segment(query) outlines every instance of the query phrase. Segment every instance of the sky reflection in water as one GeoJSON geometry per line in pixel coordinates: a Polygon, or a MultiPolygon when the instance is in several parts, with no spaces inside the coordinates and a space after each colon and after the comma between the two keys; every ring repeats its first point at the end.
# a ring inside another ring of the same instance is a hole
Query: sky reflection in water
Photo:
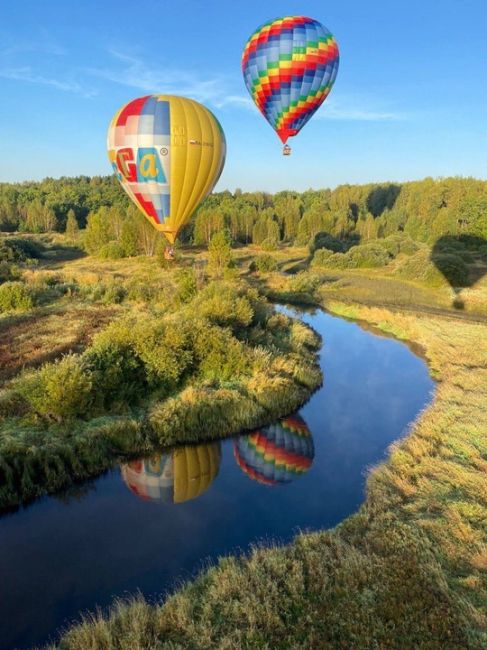
{"type": "Polygon", "coordinates": [[[325,341],[319,358],[324,372],[324,385],[296,415],[237,439],[185,447],[127,464],[104,475],[75,496],[43,499],[23,510],[0,518],[0,636],[3,648],[24,647],[45,641],[58,627],[78,616],[79,611],[107,605],[116,597],[140,590],[150,598],[173,587],[179,580],[189,578],[207,562],[225,554],[248,549],[250,544],[260,540],[289,541],[298,530],[331,527],[357,509],[362,500],[367,468],[383,459],[391,442],[399,437],[429,400],[433,387],[425,363],[399,342],[374,335],[349,322],[319,311],[300,315],[320,333],[325,341]]]}

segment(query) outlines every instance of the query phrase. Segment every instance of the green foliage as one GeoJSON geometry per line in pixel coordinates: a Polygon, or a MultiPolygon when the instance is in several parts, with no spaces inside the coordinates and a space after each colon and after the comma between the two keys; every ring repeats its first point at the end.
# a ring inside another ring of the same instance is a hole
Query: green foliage
{"type": "Polygon", "coordinates": [[[59,421],[65,421],[77,417],[83,417],[88,413],[92,398],[92,377],[90,371],[84,365],[80,357],[75,355],[68,355],[53,363],[44,365],[37,371],[26,374],[20,377],[15,384],[16,390],[32,408],[35,413],[47,418],[59,421]]]}
{"type": "Polygon", "coordinates": [[[231,251],[231,242],[229,233],[225,229],[214,234],[212,237],[208,247],[209,256],[208,267],[209,272],[219,279],[223,276],[225,269],[230,268],[233,264],[233,257],[231,251]]]}
{"type": "Polygon", "coordinates": [[[33,308],[34,303],[31,291],[27,288],[25,284],[19,281],[8,281],[0,285],[0,313],[12,311],[26,311],[33,308]]]}
{"type": "Polygon", "coordinates": [[[318,249],[314,255],[311,266],[341,269],[370,268],[385,266],[391,261],[392,257],[384,247],[376,243],[369,243],[358,246],[353,246],[350,250],[345,253],[333,253],[327,249],[318,249]]]}
{"type": "Polygon", "coordinates": [[[122,245],[118,242],[114,241],[110,241],[100,247],[97,251],[97,256],[103,259],[120,259],[126,257],[126,251],[122,245]]]}
{"type": "Polygon", "coordinates": [[[422,282],[432,287],[438,287],[445,284],[445,278],[430,259],[431,252],[429,248],[421,248],[418,252],[402,261],[395,269],[394,275],[405,279],[422,282]]]}
{"type": "Polygon", "coordinates": [[[236,289],[233,284],[222,282],[213,282],[200,292],[191,304],[192,312],[203,318],[207,319],[214,324],[224,327],[229,327],[235,332],[244,332],[253,321],[256,313],[263,309],[263,301],[257,293],[245,288],[236,289]]]}
{"type": "Polygon", "coordinates": [[[350,261],[349,268],[369,268],[385,266],[390,262],[391,257],[387,251],[380,245],[374,243],[371,243],[360,246],[353,246],[346,254],[350,261]]]}
{"type": "Polygon", "coordinates": [[[196,271],[192,268],[184,268],[178,270],[175,275],[175,279],[177,288],[177,294],[180,301],[184,303],[189,302],[196,295],[198,287],[196,271]]]}
{"type": "Polygon", "coordinates": [[[86,368],[91,372],[96,403],[99,408],[108,409],[115,405],[131,404],[137,401],[143,394],[147,383],[144,364],[134,348],[133,333],[129,325],[118,321],[95,337],[92,345],[85,353],[83,357],[86,368]]]}
{"type": "Polygon", "coordinates": [[[268,273],[277,270],[278,266],[276,261],[274,257],[270,255],[263,254],[255,257],[252,261],[249,267],[251,271],[258,271],[261,273],[268,273]]]}
{"type": "Polygon", "coordinates": [[[98,212],[89,215],[86,228],[84,234],[84,246],[87,252],[91,254],[95,254],[110,242],[111,236],[110,228],[109,213],[107,208],[101,208],[98,212]]]}
{"type": "Polygon", "coordinates": [[[343,241],[326,232],[317,233],[309,246],[310,253],[314,253],[316,251],[320,249],[324,249],[333,252],[345,252],[346,246],[343,241]]]}
{"type": "Polygon", "coordinates": [[[66,226],[65,227],[65,233],[69,240],[76,241],[79,231],[79,227],[74,210],[70,209],[67,214],[66,226]]]}

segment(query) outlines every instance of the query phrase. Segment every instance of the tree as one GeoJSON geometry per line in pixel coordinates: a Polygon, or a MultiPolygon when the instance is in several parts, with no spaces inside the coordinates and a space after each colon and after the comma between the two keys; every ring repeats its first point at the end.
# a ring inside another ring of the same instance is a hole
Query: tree
{"type": "Polygon", "coordinates": [[[77,220],[74,212],[71,208],[68,212],[65,230],[65,233],[69,239],[69,240],[74,241],[77,239],[78,231],[79,233],[79,228],[77,220]]]}
{"type": "Polygon", "coordinates": [[[209,260],[208,267],[210,271],[216,277],[222,277],[225,270],[233,266],[233,258],[231,250],[231,242],[230,235],[227,230],[221,230],[213,235],[208,247],[209,255],[209,260]]]}

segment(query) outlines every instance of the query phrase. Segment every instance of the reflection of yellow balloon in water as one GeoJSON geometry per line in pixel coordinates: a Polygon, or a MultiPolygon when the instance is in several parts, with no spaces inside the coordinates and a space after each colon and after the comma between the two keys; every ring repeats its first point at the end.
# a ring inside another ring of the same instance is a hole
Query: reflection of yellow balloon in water
{"type": "Polygon", "coordinates": [[[145,500],[179,503],[196,498],[206,491],[218,473],[220,464],[221,453],[219,441],[195,446],[186,446],[178,448],[167,454],[158,454],[146,459],[134,461],[121,466],[122,478],[133,493],[145,500]]]}
{"type": "Polygon", "coordinates": [[[148,95],[134,100],[123,106],[113,117],[108,132],[108,156],[117,177],[125,191],[154,227],[165,234],[170,243],[174,243],[180,229],[187,223],[198,206],[209,194],[218,180],[224,165],[226,148],[224,133],[217,119],[206,107],[191,99],[169,95],[148,95]]]}

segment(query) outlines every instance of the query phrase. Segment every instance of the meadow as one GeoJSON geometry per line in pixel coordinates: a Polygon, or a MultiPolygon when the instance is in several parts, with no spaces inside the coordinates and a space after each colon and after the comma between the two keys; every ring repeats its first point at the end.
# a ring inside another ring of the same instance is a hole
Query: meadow
{"type": "Polygon", "coordinates": [[[272,310],[272,302],[316,305],[408,342],[426,358],[437,385],[434,402],[391,449],[388,460],[368,473],[366,500],[358,512],[332,530],[298,535],[290,546],[260,546],[239,557],[228,557],[156,604],[140,598],[115,604],[111,613],[96,612],[64,634],[57,647],[65,649],[94,648],[369,648],[480,649],[487,645],[487,495],[486,491],[487,427],[487,301],[485,208],[486,184],[472,179],[451,179],[385,186],[344,186],[332,191],[296,193],[225,193],[211,197],[184,232],[175,263],[168,264],[144,225],[131,217],[109,180],[66,179],[29,187],[4,187],[0,211],[5,231],[0,249],[0,382],[0,501],[10,507],[106,470],[112,463],[157,447],[224,436],[269,422],[301,405],[322,380],[315,355],[320,344],[312,330],[272,310]],[[84,199],[68,201],[79,190],[84,199]]]}
{"type": "MultiPolygon", "coordinates": [[[[292,544],[284,547],[259,546],[241,557],[227,557],[157,605],[138,598],[132,601],[115,603],[109,616],[94,613],[63,636],[58,648],[236,648],[303,647],[338,648],[485,648],[487,591],[486,536],[487,494],[485,490],[487,410],[487,350],[479,343],[485,340],[486,323],[482,316],[456,311],[446,293],[437,297],[436,314],[414,306],[414,296],[429,288],[405,284],[397,299],[408,296],[407,306],[382,307],[382,278],[377,281],[378,306],[371,305],[372,276],[364,277],[369,290],[355,299],[338,300],[322,276],[309,271],[287,277],[278,272],[252,272],[248,267],[249,251],[242,252],[246,274],[278,301],[292,296],[323,307],[336,314],[366,322],[388,334],[419,346],[438,384],[433,404],[418,418],[405,438],[394,443],[387,461],[369,472],[366,499],[360,510],[333,530],[297,536],[292,544]]],[[[276,265],[295,265],[299,251],[274,253],[276,265]]]]}

